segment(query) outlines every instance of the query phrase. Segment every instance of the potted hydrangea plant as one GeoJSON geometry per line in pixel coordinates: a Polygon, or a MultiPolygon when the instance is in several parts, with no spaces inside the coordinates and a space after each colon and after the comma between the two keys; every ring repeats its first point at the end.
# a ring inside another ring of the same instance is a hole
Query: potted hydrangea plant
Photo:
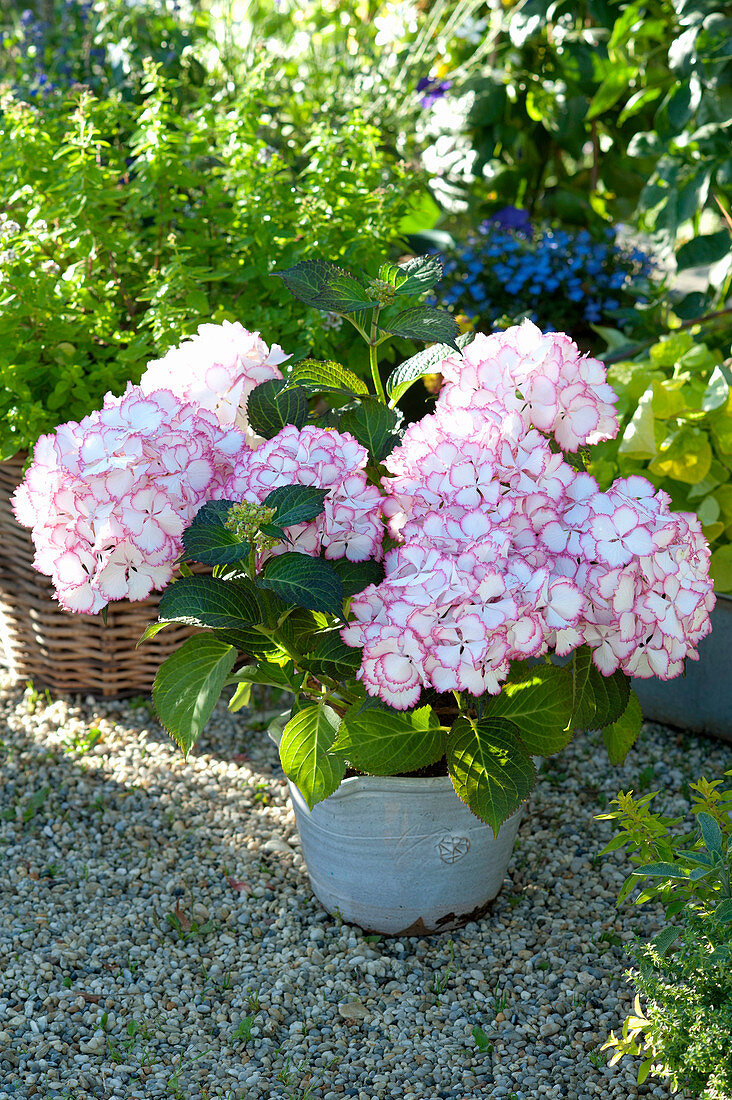
{"type": "Polygon", "coordinates": [[[448,313],[409,302],[440,280],[440,261],[428,256],[397,265],[385,262],[374,280],[315,259],[278,274],[303,302],[346,316],[368,344],[373,388],[336,363],[305,359],[280,371],[280,352],[246,360],[253,337],[239,326],[204,327],[96,413],[43,438],[14,503],[18,519],[33,529],[38,567],[51,575],[64,607],[95,612],[112,600],[164,588],[153,633],[172,622],[201,628],[161,665],[152,695],[160,720],[188,754],[226,685],[236,685],[232,708],[245,704],[253,683],[291,691],[293,707],[274,732],[290,785],[311,880],[322,903],[368,928],[389,932],[450,927],[482,911],[501,886],[522,808],[536,781],[535,759],[561,751],[577,730],[601,727],[611,760],[623,759],[642,722],[629,676],[676,676],[710,626],[709,552],[696,517],[669,513],[668,498],[640,477],[617,481],[604,493],[584,470],[581,449],[617,431],[613,396],[600,363],[581,355],[568,336],[542,333],[531,323],[466,342],[448,313]],[[414,380],[437,369],[445,380],[432,414],[405,428],[396,405],[414,380]],[[434,342],[396,369],[383,387],[377,347],[392,334],[434,342]]]}

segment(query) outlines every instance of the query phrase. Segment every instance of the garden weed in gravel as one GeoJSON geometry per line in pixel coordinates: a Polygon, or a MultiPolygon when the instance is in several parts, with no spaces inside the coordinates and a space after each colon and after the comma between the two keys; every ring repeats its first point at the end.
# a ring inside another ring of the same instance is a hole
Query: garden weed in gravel
{"type": "Polygon", "coordinates": [[[393,1100],[565,1097],[574,1100],[670,1096],[664,1085],[635,1083],[635,1064],[607,1068],[598,1048],[632,1005],[622,944],[657,931],[661,914],[648,906],[614,908],[625,873],[622,857],[595,860],[612,830],[593,818],[619,790],[635,787],[641,769],[654,766],[655,785],[669,791],[670,812],[683,812],[682,785],[700,775],[722,775],[730,747],[647,725],[624,766],[612,769],[596,737],[584,737],[548,763],[525,815],[507,883],[486,918],[446,937],[373,938],[325,914],[312,899],[274,745],[260,732],[248,733],[246,714],[229,715],[221,706],[187,765],[144,708],[126,703],[37,699],[29,709],[23,690],[5,685],[0,693],[0,762],[4,785],[0,807],[0,1098],[243,1100],[282,1098],[393,1100]]]}

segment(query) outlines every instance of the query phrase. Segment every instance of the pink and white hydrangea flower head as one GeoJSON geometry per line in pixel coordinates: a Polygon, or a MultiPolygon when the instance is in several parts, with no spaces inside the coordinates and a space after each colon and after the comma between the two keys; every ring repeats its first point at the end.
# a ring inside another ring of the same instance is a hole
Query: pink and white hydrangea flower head
{"type": "Polygon", "coordinates": [[[222,497],[240,451],[249,451],[242,433],[221,427],[214,413],[183,402],[165,389],[148,394],[130,384],[122,397],[106,396],[103,409],[38,439],[32,463],[12,502],[17,521],[31,528],[35,547],[34,567],[52,578],[58,600],[67,610],[95,614],[111,600],[141,600],[170,581],[182,546],[181,535],[205,500],[222,497]]]}
{"type": "Polygon", "coordinates": [[[256,386],[269,379],[283,379],[278,366],[291,357],[276,343],[269,348],[258,332],[250,332],[238,322],[225,321],[221,324],[208,323],[200,325],[196,334],[185,339],[160,359],[150,362],[140,381],[141,390],[146,394],[167,389],[182,400],[213,411],[222,427],[235,427],[245,435],[250,446],[256,446],[261,440],[250,428],[246,413],[246,403],[249,395],[256,386]]]}
{"type": "Polygon", "coordinates": [[[543,334],[537,326],[527,320],[520,325],[488,335],[479,333],[461,355],[448,355],[437,368],[445,380],[437,403],[437,414],[441,416],[461,410],[469,410],[477,424],[488,417],[503,421],[510,413],[518,416],[525,431],[532,427],[554,438],[562,450],[569,451],[616,437],[618,426],[614,405],[618,398],[606,381],[605,367],[597,360],[584,356],[568,336],[560,333],[543,334]]]}
{"type": "Polygon", "coordinates": [[[608,493],[601,493],[594,478],[571,468],[529,420],[525,409],[511,403],[516,390],[512,380],[503,397],[480,412],[467,405],[451,408],[448,403],[409,429],[385,463],[385,510],[391,535],[403,544],[385,556],[385,581],[368,587],[351,601],[351,620],[341,635],[346,644],[363,648],[361,677],[367,692],[400,710],[414,705],[421,685],[441,692],[498,693],[513,661],[539,656],[552,649],[564,656],[583,643],[592,647],[596,667],[607,676],[619,668],[633,675],[675,676],[710,627],[708,613],[714,602],[708,571],[709,553],[695,517],[670,514],[667,496],[639,477],[616,483],[608,493]]]}
{"type": "Polygon", "coordinates": [[[368,461],[368,452],[349,434],[310,425],[300,429],[290,424],[255,450],[242,453],[226,486],[225,498],[259,504],[275,487],[298,484],[330,490],[324,501],[324,512],[314,520],[288,528],[289,543],[282,543],[272,548],[272,553],[282,553],[289,549],[313,555],[323,554],[330,559],[345,557],[352,561],[363,561],[371,557],[380,558],[383,535],[382,498],[378,488],[369,482],[364,471],[368,461]]]}

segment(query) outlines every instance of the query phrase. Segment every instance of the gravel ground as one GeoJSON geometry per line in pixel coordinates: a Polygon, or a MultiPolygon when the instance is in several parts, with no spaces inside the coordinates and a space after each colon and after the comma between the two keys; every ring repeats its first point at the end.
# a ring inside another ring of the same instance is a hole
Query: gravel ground
{"type": "Polygon", "coordinates": [[[451,935],[375,940],[323,913],[310,894],[276,751],[261,731],[261,716],[217,712],[194,757],[185,763],[143,705],[39,697],[0,681],[0,757],[4,786],[0,807],[1,899],[0,938],[0,1099],[13,1097],[237,1100],[257,1098],[391,1100],[563,1097],[668,1097],[658,1083],[636,1087],[634,1062],[608,1069],[599,1048],[631,1003],[622,943],[658,930],[654,910],[613,906],[624,875],[622,855],[594,859],[611,834],[609,824],[592,820],[621,789],[667,788],[666,809],[682,812],[681,784],[702,774],[717,779],[730,764],[731,747],[648,725],[623,768],[610,768],[595,735],[581,739],[546,767],[525,817],[505,888],[485,919],[451,935]],[[471,1033],[476,1024],[488,1035],[493,1050],[479,1051],[471,1033]]]}

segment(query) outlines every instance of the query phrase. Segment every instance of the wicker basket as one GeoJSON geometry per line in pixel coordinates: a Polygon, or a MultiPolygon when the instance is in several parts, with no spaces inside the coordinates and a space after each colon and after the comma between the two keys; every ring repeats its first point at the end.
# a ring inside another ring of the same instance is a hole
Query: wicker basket
{"type": "Polygon", "coordinates": [[[0,661],[17,681],[32,680],[35,686],[66,694],[83,693],[108,697],[130,696],[149,693],[158,666],[191,632],[189,627],[170,626],[139,648],[135,648],[148,623],[157,618],[157,596],[139,602],[118,601],[109,604],[106,626],[100,616],[71,614],[61,609],[54,599],[51,582],[32,567],[33,545],[28,531],[17,524],[10,508],[10,497],[20,481],[26,456],[20,454],[0,463],[0,661]]]}

